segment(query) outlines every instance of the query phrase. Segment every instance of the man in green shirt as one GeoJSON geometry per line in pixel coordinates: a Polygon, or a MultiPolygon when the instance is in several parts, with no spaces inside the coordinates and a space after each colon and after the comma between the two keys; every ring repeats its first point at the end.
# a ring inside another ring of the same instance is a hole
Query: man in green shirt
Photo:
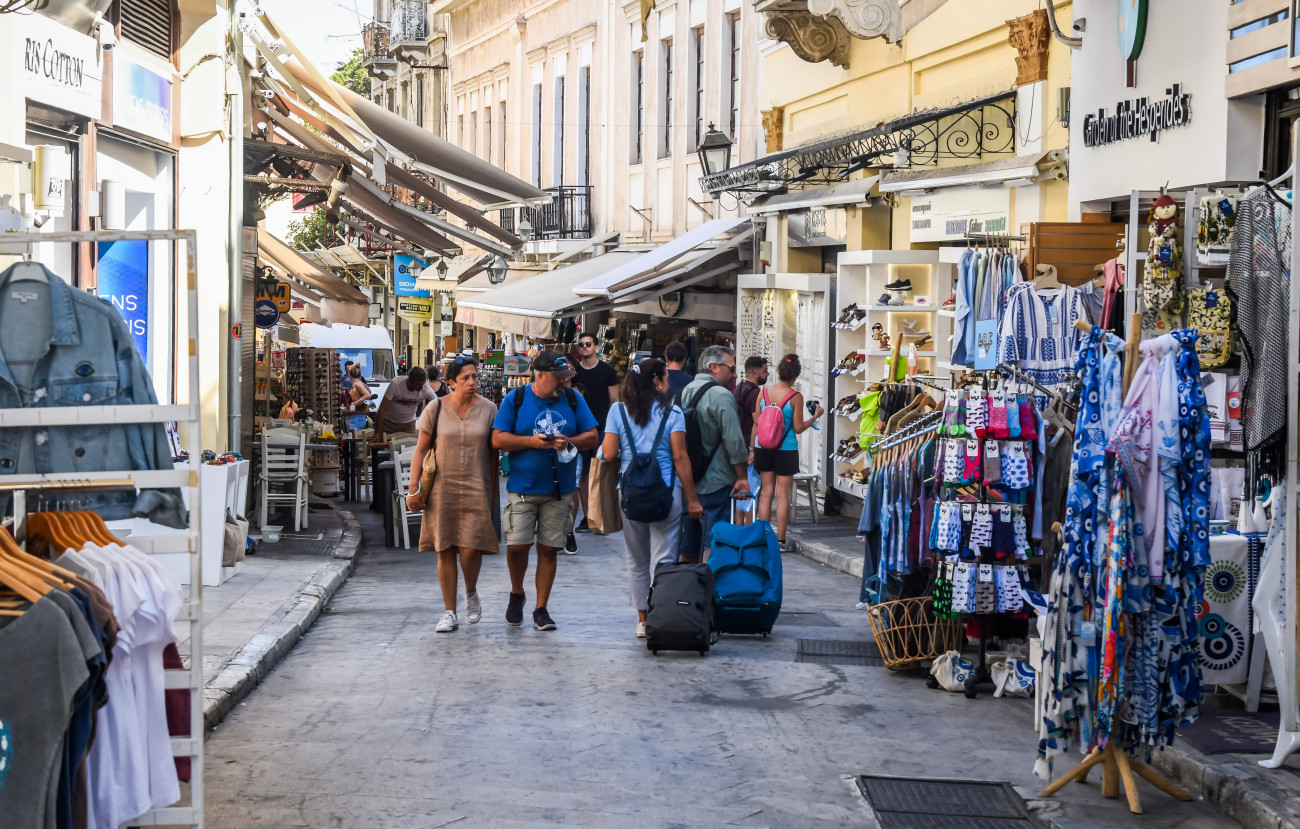
{"type": "Polygon", "coordinates": [[[700,436],[704,451],[710,462],[703,477],[695,483],[704,514],[703,519],[684,518],[678,557],[685,562],[699,562],[714,524],[729,519],[731,497],[750,494],[747,472],[747,443],[741,429],[738,407],[732,392],[736,379],[735,351],[721,346],[711,346],[703,351],[698,360],[699,374],[681,393],[682,408],[695,410],[700,426],[700,436]]]}

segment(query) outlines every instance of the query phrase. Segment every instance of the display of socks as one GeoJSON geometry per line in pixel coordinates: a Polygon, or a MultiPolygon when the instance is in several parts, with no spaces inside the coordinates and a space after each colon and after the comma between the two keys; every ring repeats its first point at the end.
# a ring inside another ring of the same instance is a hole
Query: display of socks
{"type": "Polygon", "coordinates": [[[997,441],[985,441],[984,448],[983,479],[986,484],[1000,484],[1001,478],[1000,446],[997,441]]]}
{"type": "Polygon", "coordinates": [[[1023,402],[1023,397],[1019,398],[1013,397],[1007,401],[1006,411],[1008,438],[1015,439],[1021,437],[1020,416],[1020,408],[1023,402]]]}
{"type": "Polygon", "coordinates": [[[965,421],[968,432],[972,433],[976,438],[982,439],[986,436],[988,423],[987,418],[988,413],[987,406],[987,401],[983,394],[978,392],[972,392],[971,396],[966,402],[966,416],[965,421]]]}
{"type": "Polygon", "coordinates": [[[990,398],[988,409],[988,436],[998,440],[1006,440],[1009,436],[1006,402],[1000,395],[990,398]]]}

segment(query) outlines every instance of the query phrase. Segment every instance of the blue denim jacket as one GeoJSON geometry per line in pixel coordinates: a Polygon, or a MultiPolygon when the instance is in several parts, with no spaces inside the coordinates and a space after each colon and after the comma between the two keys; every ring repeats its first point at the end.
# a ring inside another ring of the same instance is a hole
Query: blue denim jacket
{"type": "MultiPolygon", "coordinates": [[[[29,391],[25,395],[15,381],[8,364],[0,353],[0,408],[35,408],[61,406],[92,406],[157,403],[153,385],[124,320],[109,302],[75,289],[44,267],[49,283],[49,306],[53,317],[49,343],[35,364],[29,391]]],[[[37,474],[59,473],[173,469],[171,451],[163,424],[104,424],[85,426],[0,429],[0,475],[17,475],[19,449],[29,439],[37,474]]],[[[137,516],[175,527],[187,526],[186,512],[178,489],[143,491],[60,492],[58,498],[79,508],[93,510],[109,521],[137,516]]],[[[13,271],[12,267],[0,274],[0,302],[13,271]]],[[[0,351],[6,338],[24,336],[22,331],[0,331],[0,351]]],[[[0,514],[8,511],[9,495],[0,496],[0,514]]]]}

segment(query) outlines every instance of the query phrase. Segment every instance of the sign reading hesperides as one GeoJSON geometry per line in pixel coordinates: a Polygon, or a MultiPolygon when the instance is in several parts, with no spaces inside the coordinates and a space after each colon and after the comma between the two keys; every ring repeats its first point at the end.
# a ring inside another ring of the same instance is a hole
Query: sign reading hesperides
{"type": "Polygon", "coordinates": [[[1146,137],[1153,142],[1157,142],[1161,131],[1187,125],[1191,117],[1190,94],[1182,92],[1182,84],[1175,84],[1165,90],[1165,98],[1158,100],[1144,98],[1122,101],[1117,104],[1115,114],[1107,115],[1105,108],[1085,116],[1083,126],[1085,146],[1091,147],[1100,146],[1125,140],[1146,137]]]}

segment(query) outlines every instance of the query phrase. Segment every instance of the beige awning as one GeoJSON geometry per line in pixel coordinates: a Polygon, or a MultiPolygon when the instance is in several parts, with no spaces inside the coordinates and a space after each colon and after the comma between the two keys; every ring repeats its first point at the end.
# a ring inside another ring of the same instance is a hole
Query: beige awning
{"type": "Polygon", "coordinates": [[[332,81],[327,80],[295,58],[290,58],[282,65],[305,87],[328,100],[343,100],[345,113],[356,113],[362,126],[433,175],[480,204],[514,203],[518,204],[550,202],[551,196],[547,193],[410,122],[332,81]]]}
{"type": "Polygon", "coordinates": [[[551,271],[543,272],[528,280],[526,288],[506,285],[457,301],[457,321],[505,332],[535,337],[551,337],[553,319],[578,313],[577,307],[592,299],[574,294],[574,288],[597,275],[622,266],[646,254],[617,250],[551,271]]]}
{"type": "Polygon", "coordinates": [[[369,317],[369,300],[360,290],[324,269],[264,229],[258,228],[258,255],[272,268],[311,287],[320,293],[320,315],[325,321],[358,325],[367,325],[369,317]]]}
{"type": "Polygon", "coordinates": [[[440,278],[437,274],[437,263],[431,263],[416,282],[416,289],[437,292],[455,293],[460,288],[460,283],[486,269],[493,258],[489,255],[476,254],[478,255],[462,255],[449,258],[446,261],[448,268],[446,275],[440,278]]]}
{"type": "Polygon", "coordinates": [[[753,233],[753,226],[748,218],[727,218],[712,220],[619,266],[599,274],[587,281],[574,287],[574,292],[580,296],[612,299],[621,298],[630,292],[645,288],[700,265],[718,253],[734,248],[753,233]],[[732,237],[712,247],[708,246],[716,237],[734,232],[732,237]]]}

